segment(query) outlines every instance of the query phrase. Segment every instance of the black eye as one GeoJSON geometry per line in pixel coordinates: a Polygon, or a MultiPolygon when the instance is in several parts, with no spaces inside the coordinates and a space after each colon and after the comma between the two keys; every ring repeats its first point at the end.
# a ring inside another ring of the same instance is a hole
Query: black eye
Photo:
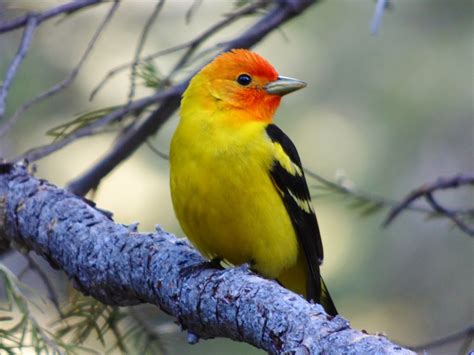
{"type": "Polygon", "coordinates": [[[251,83],[252,79],[248,74],[242,74],[238,76],[237,81],[240,85],[245,86],[249,85],[251,83]]]}

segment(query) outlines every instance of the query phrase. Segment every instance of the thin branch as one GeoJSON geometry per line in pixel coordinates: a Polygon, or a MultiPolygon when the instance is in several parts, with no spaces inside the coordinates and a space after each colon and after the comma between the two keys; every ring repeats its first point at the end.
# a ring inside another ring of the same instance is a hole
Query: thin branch
{"type": "MultiPolygon", "coordinates": [[[[199,35],[191,40],[182,44],[178,45],[153,53],[142,58],[138,63],[143,63],[164,55],[170,54],[187,48],[191,49],[185,53],[183,57],[187,57],[184,61],[188,60],[189,55],[193,53],[202,43],[215,34],[235,21],[243,16],[255,13],[259,8],[265,4],[265,1],[259,1],[259,2],[252,4],[226,16],[224,19],[216,23],[199,35]]],[[[97,94],[110,79],[120,72],[121,72],[134,64],[134,61],[132,61],[116,67],[110,70],[92,91],[89,99],[93,100],[97,94]]],[[[178,65],[175,65],[175,70],[178,65]]],[[[181,58],[180,62],[184,60],[181,58]]]]}
{"type": "Polygon", "coordinates": [[[435,211],[451,219],[458,227],[460,229],[467,234],[474,237],[474,229],[468,225],[462,220],[459,218],[455,212],[444,207],[439,204],[434,197],[432,193],[427,193],[425,197],[428,202],[432,207],[435,211]]]}
{"type": "Polygon", "coordinates": [[[145,144],[148,146],[151,151],[161,158],[168,161],[169,159],[169,155],[163,152],[162,152],[158,149],[148,140],[146,140],[145,144]]]}
{"type": "Polygon", "coordinates": [[[398,217],[400,213],[410,207],[415,200],[425,197],[430,205],[432,206],[433,210],[451,219],[464,232],[472,236],[474,235],[474,230],[458,218],[460,212],[455,210],[451,210],[444,207],[440,206],[432,196],[436,191],[448,189],[454,189],[463,186],[474,185],[474,176],[470,175],[456,175],[451,177],[439,178],[434,183],[427,183],[414,190],[403,200],[391,209],[384,223],[384,226],[388,226],[394,219],[398,217]]]}
{"type": "Polygon", "coordinates": [[[377,32],[380,26],[384,12],[387,7],[388,3],[388,0],[377,0],[377,1],[373,18],[371,25],[371,32],[374,36],[377,32]]]}
{"type": "Polygon", "coordinates": [[[130,88],[128,98],[128,104],[132,101],[135,95],[136,79],[137,71],[137,67],[140,61],[140,57],[147,38],[150,30],[157,17],[161,11],[164,4],[164,0],[159,0],[144,26],[141,36],[136,49],[131,69],[130,88]]]}
{"type": "MultiPolygon", "coordinates": [[[[374,209],[374,207],[378,210],[383,207],[389,208],[398,205],[399,201],[390,199],[365,191],[358,190],[348,186],[343,182],[334,182],[325,178],[322,176],[306,168],[304,170],[306,175],[314,179],[327,188],[337,193],[369,204],[369,209],[374,209]]],[[[161,158],[168,161],[169,159],[169,155],[161,151],[157,148],[148,140],[145,143],[152,152],[161,158]]],[[[427,214],[433,214],[433,210],[425,207],[409,205],[406,209],[427,214]]],[[[458,220],[458,223],[462,223],[457,216],[449,211],[445,211],[440,205],[439,209],[435,209],[436,212],[449,215],[453,220],[458,220]]],[[[470,210],[464,210],[459,213],[473,213],[474,211],[470,210]]],[[[321,195],[312,194],[311,197],[317,197],[321,195]]]]}
{"type": "Polygon", "coordinates": [[[186,24],[189,24],[194,14],[201,5],[203,1],[204,0],[194,0],[192,4],[189,8],[187,12],[186,11],[185,20],[186,24]]]}
{"type": "Polygon", "coordinates": [[[172,88],[168,90],[157,92],[150,96],[140,99],[134,101],[129,105],[117,109],[91,124],[75,131],[61,140],[42,146],[32,149],[13,159],[13,161],[19,161],[25,159],[29,161],[36,161],[58,150],[80,138],[93,134],[95,130],[119,119],[133,112],[142,110],[149,106],[157,103],[170,97],[175,97],[177,88],[172,88]]]}
{"type": "Polygon", "coordinates": [[[163,117],[170,117],[174,112],[180,101],[180,95],[171,96],[161,104],[159,108],[155,111],[144,121],[137,126],[129,129],[114,146],[111,152],[105,157],[100,160],[93,168],[89,170],[79,178],[68,183],[68,189],[78,195],[83,196],[92,188],[97,187],[103,177],[112,171],[114,167],[124,160],[154,132],[166,121],[158,118],[163,117]]]}
{"type": "MultiPolygon", "coordinates": [[[[8,287],[14,296],[16,305],[18,306],[23,314],[25,320],[28,320],[29,326],[25,323],[24,333],[29,329],[30,333],[36,333],[40,336],[31,336],[31,347],[41,348],[37,342],[41,341],[55,353],[59,354],[63,352],[59,349],[64,347],[64,344],[57,342],[51,334],[41,326],[39,322],[31,311],[28,300],[20,288],[20,283],[16,276],[7,268],[4,265],[0,264],[0,273],[4,275],[7,279],[8,287]],[[32,344],[36,342],[36,346],[32,344]]],[[[20,341],[20,350],[23,345],[23,336],[20,341]]]]}
{"type": "Polygon", "coordinates": [[[264,1],[257,1],[234,12],[226,15],[225,19],[217,23],[202,34],[194,39],[190,45],[188,46],[186,51],[178,62],[171,71],[171,75],[177,72],[181,69],[186,65],[190,58],[202,43],[215,33],[222,29],[226,27],[236,20],[248,15],[254,14],[258,10],[268,5],[268,1],[262,0],[264,1]]]}
{"type": "MultiPolygon", "coordinates": [[[[358,200],[366,201],[374,205],[378,205],[381,207],[386,207],[390,208],[399,204],[399,201],[387,198],[373,193],[352,188],[343,182],[334,182],[325,178],[309,169],[305,168],[304,170],[306,175],[314,179],[320,183],[324,186],[340,194],[344,195],[349,196],[358,200]]],[[[407,208],[413,211],[424,213],[432,213],[433,211],[428,208],[420,206],[414,206],[410,205],[407,208]]],[[[312,195],[312,197],[316,197],[318,195],[312,195]]]]}
{"type": "Polygon", "coordinates": [[[8,94],[8,92],[19,67],[24,59],[29,49],[36,30],[38,25],[38,19],[35,15],[30,15],[27,19],[26,26],[24,30],[23,34],[18,50],[9,67],[6,73],[5,78],[0,88],[0,118],[2,118],[6,111],[6,101],[8,94]]]}
{"type": "MultiPolygon", "coordinates": [[[[117,74],[125,70],[131,66],[135,62],[130,62],[120,65],[110,70],[91,92],[89,99],[91,102],[95,97],[98,93],[109,80],[117,74]]],[[[175,46],[149,55],[142,58],[138,64],[143,63],[155,58],[159,57],[163,55],[169,54],[185,48],[189,45],[186,43],[181,45],[175,46]]]]}
{"type": "Polygon", "coordinates": [[[107,320],[107,324],[114,336],[116,341],[116,345],[118,348],[122,353],[126,353],[127,349],[124,343],[123,339],[123,335],[119,328],[117,323],[116,321],[116,317],[117,317],[119,312],[120,312],[118,307],[114,307],[112,313],[108,319],[107,320]]]}
{"type": "Polygon", "coordinates": [[[465,339],[468,341],[472,342],[474,335],[474,323],[455,333],[449,335],[429,342],[424,344],[413,346],[409,346],[410,349],[414,351],[419,352],[439,347],[450,344],[457,341],[465,339]]]}
{"type": "Polygon", "coordinates": [[[49,9],[43,12],[37,13],[31,12],[7,22],[0,23],[0,34],[7,32],[26,26],[29,20],[29,18],[33,16],[37,18],[38,24],[42,23],[44,21],[57,16],[65,14],[70,14],[82,9],[83,8],[98,4],[102,2],[102,0],[75,0],[49,9]]]}
{"type": "MultiPolygon", "coordinates": [[[[125,159],[129,157],[135,150],[161,127],[175,111],[178,107],[180,102],[180,97],[187,86],[189,81],[196,73],[192,73],[191,75],[180,83],[172,87],[176,90],[176,95],[172,96],[162,102],[161,106],[134,129],[130,130],[100,161],[81,176],[72,181],[69,185],[70,190],[80,195],[84,195],[92,188],[98,185],[103,177],[107,175],[112,170],[125,159]]],[[[279,1],[277,6],[275,7],[240,36],[228,42],[221,50],[221,52],[227,51],[233,48],[249,48],[257,43],[276,28],[305,11],[308,7],[316,2],[308,0],[295,0],[293,1],[279,1]]]]}
{"type": "Polygon", "coordinates": [[[75,68],[60,82],[54,85],[46,91],[40,94],[31,100],[22,105],[0,128],[0,138],[10,131],[13,126],[21,115],[34,105],[43,100],[56,94],[71,84],[75,79],[92,50],[95,44],[106,26],[113,16],[119,4],[119,0],[114,0],[114,3],[94,34],[81,58],[75,68]]]}

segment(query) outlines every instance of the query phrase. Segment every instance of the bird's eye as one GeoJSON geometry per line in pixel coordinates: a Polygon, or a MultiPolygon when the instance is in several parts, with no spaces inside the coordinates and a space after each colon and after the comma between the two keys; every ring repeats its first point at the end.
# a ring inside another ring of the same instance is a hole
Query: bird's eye
{"type": "Polygon", "coordinates": [[[238,76],[237,81],[240,85],[245,86],[249,85],[251,83],[252,79],[248,74],[242,74],[238,76]]]}

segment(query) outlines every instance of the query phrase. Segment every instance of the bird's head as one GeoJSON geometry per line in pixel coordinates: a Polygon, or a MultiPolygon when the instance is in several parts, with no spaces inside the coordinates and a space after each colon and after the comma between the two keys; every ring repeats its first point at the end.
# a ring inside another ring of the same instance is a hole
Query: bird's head
{"type": "Polygon", "coordinates": [[[188,96],[192,101],[199,102],[211,109],[234,110],[239,111],[239,116],[243,119],[257,120],[270,122],[280,102],[282,96],[307,86],[303,81],[279,76],[274,67],[258,54],[244,49],[236,49],[229,52],[223,53],[206,66],[194,77],[184,95],[185,100],[188,96]]]}

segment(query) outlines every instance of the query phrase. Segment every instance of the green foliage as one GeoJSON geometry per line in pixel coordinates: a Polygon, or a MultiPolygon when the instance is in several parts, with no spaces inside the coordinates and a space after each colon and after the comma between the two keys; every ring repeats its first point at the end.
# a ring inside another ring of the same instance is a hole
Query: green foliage
{"type": "MultiPolygon", "coordinates": [[[[77,131],[90,125],[109,114],[125,106],[123,105],[116,105],[93,110],[79,115],[67,122],[54,127],[46,132],[47,135],[53,137],[55,141],[66,138],[77,131]]],[[[146,62],[138,64],[137,76],[143,80],[143,85],[148,88],[156,89],[156,90],[164,88],[167,82],[152,61],[146,61],[146,62]]],[[[99,132],[103,132],[109,130],[119,122],[114,121],[99,130],[99,132]]]]}
{"type": "Polygon", "coordinates": [[[59,328],[56,333],[61,338],[71,335],[73,343],[83,343],[93,333],[103,346],[105,346],[105,342],[104,338],[105,334],[114,323],[109,321],[112,315],[117,310],[112,307],[107,306],[94,299],[74,293],[74,297],[64,310],[61,318],[56,322],[62,324],[59,328]]]}
{"type": "Polygon", "coordinates": [[[59,313],[58,318],[49,325],[42,324],[33,314],[32,306],[40,313],[44,313],[49,305],[43,299],[40,305],[33,304],[33,299],[41,299],[36,293],[25,285],[7,268],[0,263],[0,274],[6,299],[0,303],[0,353],[16,354],[31,350],[38,354],[53,354],[100,353],[104,352],[113,353],[123,353],[160,354],[165,352],[160,336],[153,326],[139,316],[139,312],[133,308],[123,308],[108,306],[91,297],[87,297],[75,291],[72,292],[69,302],[59,313]],[[99,352],[83,346],[98,339],[104,350],[99,352]]]}
{"type": "MultiPolygon", "coordinates": [[[[1,303],[0,310],[0,352],[3,351],[8,354],[17,354],[28,349],[32,350],[37,354],[47,354],[74,353],[79,349],[87,350],[86,349],[65,343],[57,336],[44,328],[35,317],[32,312],[32,306],[35,306],[31,300],[33,296],[26,297],[29,292],[34,295],[34,291],[29,289],[26,285],[22,284],[13,273],[0,263],[0,277],[2,278],[6,301],[1,303]]],[[[35,307],[40,310],[40,306],[35,307]]]]}
{"type": "Polygon", "coordinates": [[[151,60],[150,61],[146,61],[138,65],[138,69],[137,74],[143,81],[143,85],[148,88],[157,89],[155,90],[161,89],[166,85],[167,81],[160,72],[156,65],[155,66],[151,60]]]}
{"type": "Polygon", "coordinates": [[[116,106],[111,106],[91,111],[80,115],[76,117],[72,120],[63,124],[54,127],[46,132],[47,135],[54,137],[54,141],[61,139],[63,139],[72,134],[78,130],[83,128],[93,123],[99,119],[116,110],[122,107],[120,104],[116,106]]]}
{"type": "Polygon", "coordinates": [[[136,352],[142,354],[159,354],[164,352],[158,333],[151,327],[137,317],[133,308],[123,308],[108,306],[93,298],[84,296],[78,292],[74,292],[72,299],[63,311],[61,319],[56,322],[61,324],[55,334],[61,339],[69,337],[74,344],[82,344],[89,339],[96,339],[100,341],[106,352],[112,353],[118,349],[122,353],[136,352]]]}
{"type": "Polygon", "coordinates": [[[317,184],[311,185],[312,197],[319,199],[324,198],[330,198],[339,200],[346,203],[347,206],[352,209],[357,211],[362,216],[367,217],[382,211],[386,208],[394,206],[397,202],[388,200],[382,197],[356,190],[347,179],[340,179],[335,182],[326,179],[316,174],[306,170],[307,175],[311,178],[315,180],[317,184]]]}
{"type": "MultiPolygon", "coordinates": [[[[145,320],[141,318],[137,311],[132,308],[128,308],[127,317],[123,318],[122,326],[124,330],[123,338],[129,348],[134,349],[137,353],[147,355],[160,354],[166,352],[159,332],[154,330],[152,326],[145,320]]],[[[114,351],[114,348],[110,349],[114,351]]]]}

